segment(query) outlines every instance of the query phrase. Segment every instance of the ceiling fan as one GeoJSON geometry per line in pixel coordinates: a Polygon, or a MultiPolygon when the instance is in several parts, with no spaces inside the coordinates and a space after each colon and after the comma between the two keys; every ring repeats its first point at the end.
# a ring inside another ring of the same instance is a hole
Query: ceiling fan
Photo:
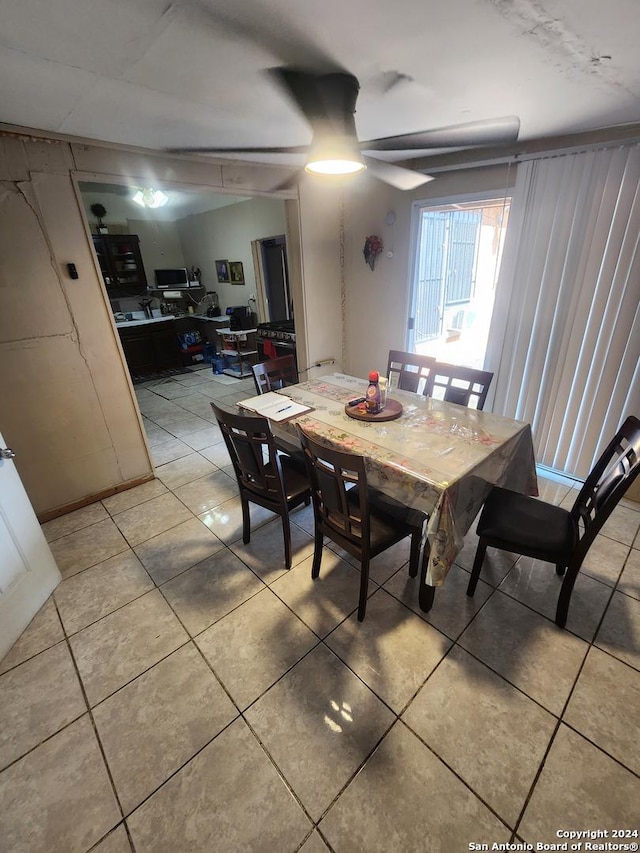
{"type": "MultiPolygon", "coordinates": [[[[322,73],[290,67],[279,67],[269,71],[273,80],[285,90],[311,126],[314,135],[309,146],[178,148],[168,149],[173,153],[246,154],[307,154],[306,171],[313,174],[348,175],[368,170],[377,177],[400,190],[412,190],[433,178],[428,175],[370,156],[368,152],[412,152],[414,157],[427,150],[449,148],[457,149],[511,144],[517,141],[520,123],[518,118],[513,116],[455,125],[429,130],[363,141],[358,140],[354,117],[359,83],[354,75],[341,71],[322,73]]],[[[277,188],[282,189],[296,182],[294,178],[277,188]]]]}

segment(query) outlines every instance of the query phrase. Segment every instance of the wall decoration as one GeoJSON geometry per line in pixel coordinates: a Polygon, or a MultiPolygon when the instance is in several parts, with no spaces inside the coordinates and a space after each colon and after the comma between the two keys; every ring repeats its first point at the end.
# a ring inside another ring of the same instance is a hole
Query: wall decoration
{"type": "Polygon", "coordinates": [[[373,271],[377,259],[383,249],[383,243],[381,237],[374,235],[366,237],[363,253],[365,261],[373,271]]]}
{"type": "Polygon", "coordinates": [[[244,280],[243,266],[242,262],[233,262],[229,262],[230,280],[232,284],[237,284],[241,285],[245,283],[244,280]]]}
{"type": "Polygon", "coordinates": [[[225,283],[230,283],[229,266],[229,260],[216,260],[215,262],[217,277],[218,282],[225,283]]]}

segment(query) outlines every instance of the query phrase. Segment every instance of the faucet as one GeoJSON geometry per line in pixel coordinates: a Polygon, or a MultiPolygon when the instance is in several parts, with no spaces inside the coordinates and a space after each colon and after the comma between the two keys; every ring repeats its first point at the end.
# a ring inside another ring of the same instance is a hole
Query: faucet
{"type": "Polygon", "coordinates": [[[151,304],[153,300],[149,298],[145,298],[138,303],[143,310],[147,318],[153,318],[153,313],[151,308],[151,304]]]}

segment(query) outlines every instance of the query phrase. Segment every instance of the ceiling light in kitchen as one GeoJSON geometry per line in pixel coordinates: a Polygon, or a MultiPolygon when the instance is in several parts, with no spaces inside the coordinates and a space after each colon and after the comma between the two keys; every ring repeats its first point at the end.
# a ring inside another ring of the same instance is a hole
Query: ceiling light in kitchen
{"type": "Polygon", "coordinates": [[[158,208],[163,206],[169,201],[169,197],[160,190],[156,190],[151,188],[138,188],[132,200],[141,206],[151,208],[158,208]]]}

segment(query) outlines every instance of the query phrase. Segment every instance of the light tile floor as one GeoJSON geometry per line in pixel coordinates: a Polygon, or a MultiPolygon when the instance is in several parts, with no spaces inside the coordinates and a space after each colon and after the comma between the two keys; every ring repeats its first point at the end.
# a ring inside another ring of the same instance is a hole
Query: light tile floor
{"type": "MultiPolygon", "coordinates": [[[[567,632],[552,623],[559,582],[552,567],[491,551],[474,599],[464,594],[476,541],[472,531],[429,615],[418,610],[416,582],[407,576],[408,542],[401,543],[374,562],[366,621],[356,622],[359,575],[350,558],[326,546],[320,580],[311,582],[312,514],[306,507],[293,512],[294,565],[285,572],[280,520],[255,507],[251,544],[242,544],[240,506],[226,451],[209,405],[212,398],[230,404],[254,392],[250,382],[222,386],[204,371],[136,388],[159,478],[43,525],[65,579],[0,665],[0,848],[15,853],[159,853],[256,851],[260,853],[467,851],[471,843],[558,842],[557,830],[638,829],[640,777],[640,509],[629,502],[619,508],[594,547],[575,588],[567,632]]],[[[575,497],[570,484],[541,479],[543,497],[565,505],[575,497]]]]}

